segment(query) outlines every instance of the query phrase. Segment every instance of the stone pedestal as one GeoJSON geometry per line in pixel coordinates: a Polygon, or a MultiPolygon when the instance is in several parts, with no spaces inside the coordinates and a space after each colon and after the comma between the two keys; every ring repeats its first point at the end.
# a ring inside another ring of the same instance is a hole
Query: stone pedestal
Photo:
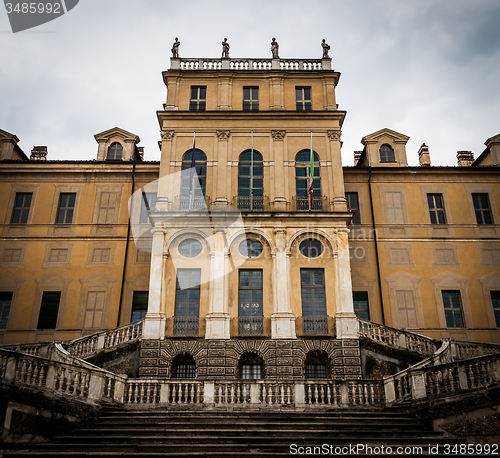
{"type": "Polygon", "coordinates": [[[277,313],[273,313],[271,317],[271,334],[273,339],[296,339],[295,326],[295,316],[290,312],[279,312],[277,313]]]}
{"type": "Polygon", "coordinates": [[[226,313],[215,313],[209,313],[206,318],[206,330],[205,339],[230,339],[230,316],[226,313]]]}

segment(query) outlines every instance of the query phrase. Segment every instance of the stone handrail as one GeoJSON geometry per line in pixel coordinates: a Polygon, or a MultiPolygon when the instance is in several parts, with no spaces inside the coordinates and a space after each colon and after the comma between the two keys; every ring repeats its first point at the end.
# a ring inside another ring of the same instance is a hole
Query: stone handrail
{"type": "Polygon", "coordinates": [[[453,339],[450,343],[452,356],[454,360],[460,360],[498,353],[500,353],[500,345],[494,344],[473,342],[453,341],[453,339]]]}
{"type": "Polygon", "coordinates": [[[86,367],[36,356],[0,349],[0,379],[5,383],[53,393],[66,397],[94,403],[105,400],[123,401],[123,388],[126,378],[97,367],[86,367]],[[111,386],[115,387],[114,391],[109,390],[111,386]],[[122,389],[118,389],[117,385],[121,385],[122,389]]]}
{"type": "Polygon", "coordinates": [[[45,357],[46,358],[51,359],[54,351],[54,342],[43,342],[41,343],[12,344],[2,345],[1,344],[1,348],[7,350],[23,353],[28,355],[45,357]]]}
{"type": "Polygon", "coordinates": [[[419,334],[401,330],[382,325],[368,321],[359,319],[359,334],[374,341],[394,348],[403,349],[426,356],[432,356],[435,352],[437,348],[434,340],[425,336],[419,334]]]}
{"type": "Polygon", "coordinates": [[[107,331],[103,331],[65,343],[65,348],[73,355],[79,357],[84,357],[94,354],[100,350],[113,348],[122,344],[138,340],[142,336],[143,320],[132,323],[107,331]]]}
{"type": "Polygon", "coordinates": [[[463,391],[481,387],[487,387],[500,382],[500,353],[493,354],[460,361],[452,361],[452,345],[448,342],[444,342],[441,353],[425,360],[395,375],[384,377],[385,400],[387,404],[411,400],[421,400],[427,397],[431,397],[454,394],[463,391]]]}
{"type": "Polygon", "coordinates": [[[218,58],[171,58],[171,69],[190,70],[275,70],[296,71],[331,70],[331,59],[279,59],[257,58],[232,58],[228,59],[218,58]]]}

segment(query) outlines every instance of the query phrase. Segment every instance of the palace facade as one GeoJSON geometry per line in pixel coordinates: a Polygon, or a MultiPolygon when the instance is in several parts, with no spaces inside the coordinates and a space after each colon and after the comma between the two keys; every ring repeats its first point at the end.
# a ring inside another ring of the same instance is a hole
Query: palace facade
{"type": "Polygon", "coordinates": [[[16,135],[0,130],[0,217],[3,223],[0,241],[0,343],[8,344],[72,339],[144,319],[140,374],[172,376],[172,358],[184,355],[175,367],[183,377],[196,365],[197,376],[236,376],[235,370],[247,371],[244,378],[260,378],[261,360],[266,359],[266,377],[303,376],[297,361],[308,360],[307,370],[342,377],[361,377],[358,318],[436,338],[500,343],[500,212],[500,134],[486,140],[486,150],[475,160],[471,152],[459,151],[457,167],[433,167],[426,144],[418,152],[420,166],[408,166],[406,146],[409,136],[387,129],[364,136],[353,167],[341,167],[341,130],[347,112],[338,109],[335,94],[340,74],[331,68],[331,59],[174,59],[163,74],[168,96],[159,116],[161,161],[146,162],[138,136],[117,127],[95,135],[98,153],[94,161],[50,161],[45,147],[34,147],[29,159],[19,147],[16,135]],[[235,369],[243,354],[248,359],[235,369]]]}

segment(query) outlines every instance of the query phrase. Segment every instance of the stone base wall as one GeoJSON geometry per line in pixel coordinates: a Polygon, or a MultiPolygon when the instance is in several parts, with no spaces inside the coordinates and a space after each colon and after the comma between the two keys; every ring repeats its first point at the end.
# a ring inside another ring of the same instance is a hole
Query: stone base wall
{"type": "Polygon", "coordinates": [[[171,377],[172,363],[175,357],[180,354],[187,353],[194,358],[196,365],[196,378],[200,380],[233,380],[238,378],[238,361],[244,353],[254,353],[261,357],[264,362],[265,379],[285,379],[296,380],[305,379],[305,362],[307,354],[312,351],[324,351],[328,356],[331,370],[330,377],[337,379],[360,379],[362,374],[359,343],[359,339],[307,338],[299,338],[291,340],[275,340],[267,338],[257,339],[246,339],[210,340],[199,338],[185,338],[181,339],[167,338],[163,340],[141,340],[139,377],[157,377],[167,379],[171,377]]]}

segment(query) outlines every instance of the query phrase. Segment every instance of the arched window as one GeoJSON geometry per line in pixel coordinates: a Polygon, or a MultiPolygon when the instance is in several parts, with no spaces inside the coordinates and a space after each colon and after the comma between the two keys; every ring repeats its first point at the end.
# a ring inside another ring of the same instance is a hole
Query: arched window
{"type": "Polygon", "coordinates": [[[313,168],[314,172],[313,179],[313,200],[311,204],[309,191],[310,181],[309,181],[311,165],[311,155],[310,150],[301,150],[296,156],[295,174],[296,178],[296,210],[322,210],[320,171],[319,157],[315,152],[313,155],[313,168]]]}
{"type": "Polygon", "coordinates": [[[194,359],[192,355],[188,353],[182,353],[175,357],[172,363],[172,378],[185,379],[194,379],[196,376],[196,367],[194,359]]]}
{"type": "Polygon", "coordinates": [[[201,150],[195,150],[195,165],[196,175],[193,179],[193,183],[190,183],[191,179],[191,175],[190,170],[192,166],[192,149],[184,154],[182,164],[180,202],[180,209],[186,210],[189,209],[205,208],[206,176],[206,171],[207,161],[206,156],[201,150]],[[197,179],[199,183],[195,183],[197,179]],[[191,197],[191,190],[193,195],[191,197]]]}
{"type": "Polygon", "coordinates": [[[262,156],[259,152],[255,151],[247,150],[240,155],[238,169],[238,208],[241,210],[263,210],[263,163],[262,156]]]}
{"type": "Polygon", "coordinates": [[[387,144],[385,144],[381,146],[379,151],[380,155],[380,162],[395,162],[395,159],[394,152],[391,146],[387,144]]]}
{"type": "Polygon", "coordinates": [[[117,142],[115,142],[108,148],[107,160],[122,160],[123,152],[123,148],[121,144],[117,142]]]}

